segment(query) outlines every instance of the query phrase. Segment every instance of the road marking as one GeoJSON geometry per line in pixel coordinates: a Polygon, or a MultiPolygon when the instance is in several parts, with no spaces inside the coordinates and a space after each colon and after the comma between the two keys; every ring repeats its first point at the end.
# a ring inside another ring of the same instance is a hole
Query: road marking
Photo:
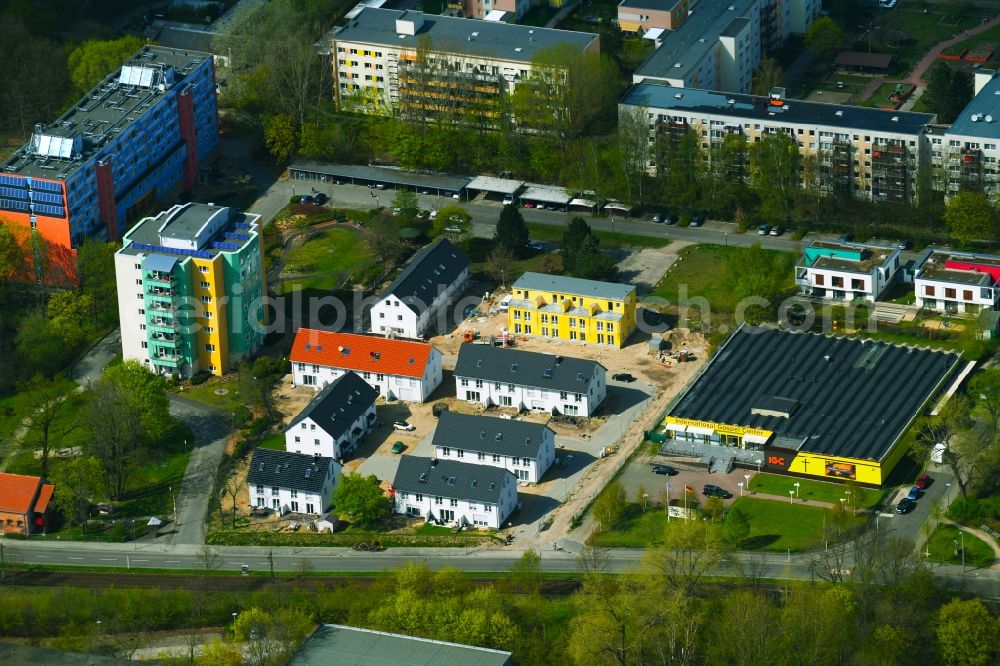
{"type": "Polygon", "coordinates": [[[66,559],[75,560],[83,560],[86,558],[78,557],[69,557],[66,559]]]}
{"type": "Polygon", "coordinates": [[[146,562],[150,560],[144,559],[131,558],[131,561],[134,562],[146,562]]]}
{"type": "Polygon", "coordinates": [[[117,561],[117,558],[100,558],[100,561],[117,561]]]}
{"type": "Polygon", "coordinates": [[[176,560],[165,560],[164,563],[179,563],[182,561],[176,560]]]}

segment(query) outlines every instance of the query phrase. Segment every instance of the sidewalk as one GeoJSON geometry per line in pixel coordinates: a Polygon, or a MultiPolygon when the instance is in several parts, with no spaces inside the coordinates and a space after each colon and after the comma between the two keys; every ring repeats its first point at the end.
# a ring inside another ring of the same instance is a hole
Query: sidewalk
{"type": "Polygon", "coordinates": [[[916,86],[925,86],[927,82],[923,78],[926,71],[931,67],[943,50],[1000,24],[1000,14],[997,14],[993,19],[986,23],[970,29],[950,39],[941,42],[933,46],[916,65],[911,72],[903,81],[916,86]]]}
{"type": "MultiPolygon", "coordinates": [[[[949,525],[969,534],[977,537],[992,547],[995,560],[1000,560],[1000,545],[995,538],[986,532],[977,528],[968,527],[957,523],[945,517],[941,517],[940,524],[949,525]]],[[[989,567],[1000,569],[1000,563],[996,562],[989,567]]]]}

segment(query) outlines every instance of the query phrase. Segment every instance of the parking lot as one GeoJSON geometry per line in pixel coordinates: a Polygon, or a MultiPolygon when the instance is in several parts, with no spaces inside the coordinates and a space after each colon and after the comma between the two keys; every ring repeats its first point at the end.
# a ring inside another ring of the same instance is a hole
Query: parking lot
{"type": "Polygon", "coordinates": [[[747,483],[745,475],[753,476],[757,472],[743,469],[735,469],[728,474],[710,473],[702,467],[696,465],[697,460],[663,456],[651,453],[647,450],[634,458],[622,471],[618,479],[626,493],[629,502],[638,502],[640,487],[649,497],[649,501],[661,505],[666,501],[668,491],[670,499],[676,504],[683,502],[686,485],[695,491],[688,499],[692,501],[703,502],[705,498],[701,492],[706,484],[716,485],[731,493],[733,497],[723,502],[727,507],[740,497],[739,483],[747,483]],[[670,476],[653,473],[653,466],[660,464],[676,468],[679,474],[670,476]]]}

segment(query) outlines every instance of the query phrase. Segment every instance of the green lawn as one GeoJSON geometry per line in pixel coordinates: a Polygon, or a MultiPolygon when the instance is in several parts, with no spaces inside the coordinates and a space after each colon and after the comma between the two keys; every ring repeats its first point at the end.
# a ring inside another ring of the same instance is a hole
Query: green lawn
{"type": "Polygon", "coordinates": [[[989,566],[994,560],[994,554],[992,548],[986,543],[977,537],[968,533],[961,537],[959,528],[949,525],[939,525],[931,535],[926,546],[930,561],[951,564],[962,564],[962,558],[958,547],[964,543],[966,566],[981,567],[989,566]]]}
{"type": "Polygon", "coordinates": [[[284,451],[285,449],[285,436],[281,433],[271,433],[264,437],[258,444],[258,448],[263,448],[284,451]]]}
{"type": "Polygon", "coordinates": [[[595,532],[587,541],[588,545],[597,547],[642,548],[658,542],[667,525],[667,516],[662,508],[648,507],[644,512],[641,505],[631,503],[626,509],[622,519],[614,529],[604,532],[595,532]]]}
{"type": "Polygon", "coordinates": [[[237,377],[227,379],[213,378],[199,385],[186,387],[182,390],[175,391],[180,395],[222,410],[233,411],[243,403],[239,390],[239,383],[237,377]],[[216,390],[226,390],[225,396],[216,394],[216,390]]]}
{"type": "MultiPolygon", "coordinates": [[[[750,519],[750,534],[737,547],[747,550],[782,551],[803,551],[823,546],[824,541],[824,526],[826,530],[826,535],[832,542],[838,534],[830,510],[798,504],[747,497],[743,497],[734,502],[728,515],[736,508],[750,519]]],[[[852,524],[841,526],[844,528],[862,524],[864,518],[856,517],[850,520],[852,524]]]]}
{"type": "MultiPolygon", "coordinates": [[[[905,75],[931,46],[978,24],[980,12],[974,12],[967,16],[957,16],[950,19],[950,24],[941,24],[942,13],[935,11],[924,14],[922,9],[909,9],[898,7],[890,11],[884,12],[876,21],[876,26],[871,43],[871,51],[878,53],[889,53],[897,56],[891,68],[890,76],[905,75]],[[909,40],[901,43],[890,41],[897,35],[897,31],[901,31],[909,35],[909,40]]],[[[868,51],[868,40],[853,45],[854,50],[868,51]]]]}
{"type": "MultiPolygon", "coordinates": [[[[40,464],[31,451],[5,451],[7,444],[13,444],[13,437],[23,420],[32,410],[28,395],[23,391],[0,399],[0,462],[9,454],[10,458],[7,462],[7,471],[22,474],[40,474],[40,464]]],[[[72,393],[69,398],[70,402],[63,406],[52,427],[53,433],[69,429],[66,435],[58,440],[54,448],[58,449],[75,447],[84,444],[89,433],[84,426],[86,421],[85,411],[87,407],[79,393],[72,393]]],[[[63,385],[68,392],[76,388],[75,381],[64,380],[63,385]]]]}
{"type": "Polygon", "coordinates": [[[279,288],[281,293],[289,293],[296,285],[305,290],[313,289],[328,291],[342,284],[349,278],[356,283],[379,272],[380,266],[375,265],[358,232],[352,229],[338,227],[320,231],[287,254],[284,269],[285,273],[301,274],[302,277],[283,280],[279,288]]]}
{"type": "Polygon", "coordinates": [[[873,508],[880,500],[883,494],[879,491],[860,487],[848,487],[842,484],[811,480],[766,473],[755,474],[750,483],[750,490],[758,492],[786,497],[790,490],[794,490],[794,483],[799,483],[798,495],[799,499],[805,499],[836,503],[850,491],[852,505],[858,508],[873,508]]]}
{"type": "MultiPolygon", "coordinates": [[[[996,26],[981,33],[963,41],[946,50],[945,53],[953,53],[957,54],[966,52],[979,44],[985,44],[990,43],[995,44],[1000,43],[1000,26],[996,26]]],[[[996,52],[992,55],[995,59],[996,52]]]]}
{"type": "MultiPolygon", "coordinates": [[[[595,230],[594,235],[600,242],[601,249],[614,250],[629,247],[658,248],[669,246],[670,240],[666,238],[595,230]]],[[[532,240],[550,243],[561,244],[566,227],[528,222],[526,225],[532,240]]]]}

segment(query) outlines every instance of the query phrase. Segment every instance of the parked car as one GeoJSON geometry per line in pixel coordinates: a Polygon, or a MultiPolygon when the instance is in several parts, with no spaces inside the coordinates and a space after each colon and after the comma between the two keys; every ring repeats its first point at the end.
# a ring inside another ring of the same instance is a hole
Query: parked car
{"type": "Polygon", "coordinates": [[[629,383],[636,381],[635,377],[629,373],[617,373],[612,376],[613,380],[622,382],[629,383]]]}
{"type": "Polygon", "coordinates": [[[848,242],[852,242],[853,240],[853,235],[849,233],[845,233],[838,237],[839,242],[847,243],[848,242]]]}
{"type": "Polygon", "coordinates": [[[908,240],[902,240],[897,243],[897,248],[904,251],[912,248],[912,242],[908,240]]]}
{"type": "Polygon", "coordinates": [[[678,470],[668,465],[657,464],[652,466],[652,471],[654,474],[663,475],[673,476],[679,474],[678,470]]]}
{"type": "Polygon", "coordinates": [[[512,196],[505,196],[502,203],[505,206],[514,204],[514,200],[512,196]]]}
{"type": "Polygon", "coordinates": [[[670,213],[665,216],[665,224],[670,225],[675,225],[679,219],[679,215],[672,213],[670,213]]]}
{"type": "Polygon", "coordinates": [[[909,491],[905,499],[913,500],[917,500],[920,495],[920,489],[918,486],[914,485],[909,491]]]}
{"type": "Polygon", "coordinates": [[[900,514],[904,514],[908,513],[913,510],[916,506],[916,502],[913,500],[907,498],[903,498],[896,506],[896,513],[900,514]]]}
{"type": "Polygon", "coordinates": [[[450,226],[443,229],[444,233],[457,234],[462,234],[462,229],[457,226],[450,226]]]}
{"type": "Polygon", "coordinates": [[[733,495],[729,492],[716,485],[711,484],[707,484],[703,487],[702,494],[706,497],[717,497],[723,499],[730,499],[733,495]]]}
{"type": "Polygon", "coordinates": [[[392,214],[393,216],[397,216],[401,215],[402,209],[398,207],[394,208],[393,207],[392,214]]]}
{"type": "Polygon", "coordinates": [[[529,201],[525,201],[523,204],[523,208],[531,209],[535,207],[533,203],[529,201]]]}
{"type": "Polygon", "coordinates": [[[460,194],[458,193],[453,193],[452,196],[452,198],[456,200],[460,200],[461,198],[460,194]]]}
{"type": "Polygon", "coordinates": [[[915,483],[915,487],[921,490],[924,490],[928,488],[932,482],[931,477],[925,473],[918,478],[915,483]]]}
{"type": "Polygon", "coordinates": [[[406,448],[405,444],[401,441],[397,440],[391,447],[391,454],[401,454],[406,448]]]}
{"type": "Polygon", "coordinates": [[[781,236],[784,232],[784,228],[779,225],[770,228],[769,235],[774,237],[781,236]]]}
{"type": "Polygon", "coordinates": [[[771,226],[766,224],[762,224],[758,226],[757,234],[762,236],[766,236],[771,230],[771,226]]]}
{"type": "Polygon", "coordinates": [[[302,204],[311,203],[315,200],[311,195],[300,195],[298,201],[298,203],[302,204]]]}
{"type": "Polygon", "coordinates": [[[394,430],[409,431],[414,431],[416,427],[406,421],[397,421],[393,423],[394,430]]]}
{"type": "Polygon", "coordinates": [[[429,220],[435,220],[437,216],[438,212],[437,210],[433,210],[429,212],[428,217],[429,220]]]}
{"type": "Polygon", "coordinates": [[[375,188],[380,190],[384,190],[386,188],[385,184],[381,183],[376,183],[375,188]]]}
{"type": "Polygon", "coordinates": [[[507,293],[500,302],[498,306],[501,312],[505,312],[509,310],[509,305],[512,299],[512,295],[507,293]]]}
{"type": "Polygon", "coordinates": [[[537,241],[529,241],[527,244],[528,248],[538,251],[543,251],[546,249],[546,245],[544,243],[537,241]]]}
{"type": "Polygon", "coordinates": [[[691,218],[689,225],[691,227],[699,227],[703,225],[703,217],[696,215],[691,218]]]}
{"type": "Polygon", "coordinates": [[[660,223],[665,222],[666,214],[659,213],[655,213],[652,218],[652,223],[660,223]]]}
{"type": "Polygon", "coordinates": [[[314,196],[315,203],[321,205],[326,203],[330,199],[327,195],[323,193],[319,193],[314,196]]]}

